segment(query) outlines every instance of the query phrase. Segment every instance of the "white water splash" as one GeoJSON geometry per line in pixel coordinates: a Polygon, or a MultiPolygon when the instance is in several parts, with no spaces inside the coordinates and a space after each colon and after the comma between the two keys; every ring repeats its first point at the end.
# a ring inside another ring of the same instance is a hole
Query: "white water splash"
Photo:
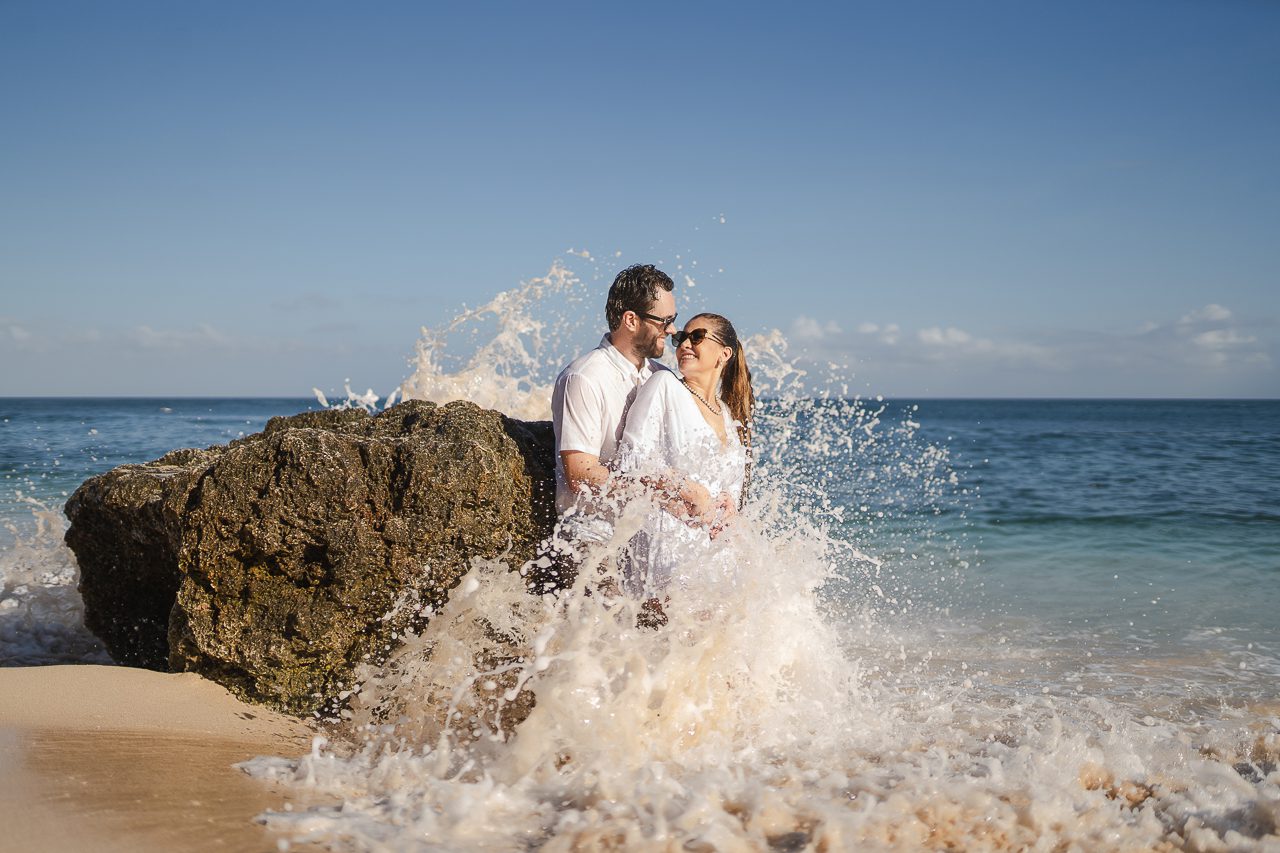
{"type": "MultiPolygon", "coordinates": [[[[247,770],[336,797],[342,808],[269,813],[267,822],[289,838],[357,850],[847,850],[1011,850],[1280,849],[1280,707],[1230,708],[1184,720],[1156,716],[1138,695],[1104,700],[1078,674],[1049,672],[1044,649],[990,641],[948,617],[945,605],[971,554],[935,533],[928,519],[969,499],[945,448],[920,442],[913,412],[894,412],[882,399],[849,399],[839,376],[811,377],[790,357],[777,331],[751,336],[746,345],[760,394],[753,497],[736,532],[720,544],[731,552],[734,580],[710,573],[670,595],[664,628],[646,628],[642,604],[607,592],[617,553],[636,524],[622,520],[612,541],[588,547],[587,571],[558,596],[528,594],[524,577],[500,561],[477,561],[443,609],[382,668],[365,673],[343,724],[301,759],[258,759],[247,770]]],[[[572,353],[557,352],[538,317],[549,299],[581,305],[577,280],[557,265],[550,274],[424,334],[405,394],[443,401],[463,396],[522,417],[544,417],[551,375],[572,353]],[[443,365],[443,333],[465,336],[476,321],[496,322],[500,330],[454,367],[443,365]]]]}
{"type": "Polygon", "coordinates": [[[499,295],[478,308],[464,310],[441,327],[424,327],[415,350],[411,376],[399,387],[403,399],[431,400],[441,404],[456,400],[468,400],[524,420],[550,419],[551,383],[557,350],[588,316],[594,318],[602,314],[602,306],[584,306],[585,293],[580,278],[557,260],[545,274],[499,295]],[[452,359],[451,347],[471,351],[452,359]]]}
{"type": "Polygon", "coordinates": [[[723,544],[734,555],[735,579],[709,574],[670,594],[662,629],[642,628],[643,608],[634,600],[606,595],[611,560],[631,529],[624,523],[615,542],[593,549],[585,565],[604,564],[604,574],[583,572],[572,590],[557,596],[531,597],[521,576],[498,561],[478,561],[425,631],[364,682],[343,737],[298,760],[260,759],[246,769],[343,800],[342,808],[270,813],[267,823],[292,837],[358,850],[991,849],[1268,849],[1280,799],[1278,719],[1252,721],[1252,741],[1233,731],[1189,730],[1167,721],[1136,721],[1125,709],[1102,700],[1011,692],[985,672],[958,673],[937,666],[866,610],[834,623],[815,593],[827,578],[824,534],[805,523],[781,525],[758,505],[723,544]]]}
{"type": "Polygon", "coordinates": [[[100,644],[83,626],[83,604],[75,590],[80,576],[74,556],[62,541],[66,525],[60,509],[19,493],[15,501],[30,508],[30,522],[20,526],[11,519],[4,522],[7,543],[0,551],[0,666],[93,662],[106,663],[110,660],[100,644]]]}

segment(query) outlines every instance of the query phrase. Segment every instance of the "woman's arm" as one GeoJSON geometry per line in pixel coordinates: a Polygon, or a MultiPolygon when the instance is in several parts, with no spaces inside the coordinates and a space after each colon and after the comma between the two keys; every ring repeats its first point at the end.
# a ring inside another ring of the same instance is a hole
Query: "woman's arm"
{"type": "Polygon", "coordinates": [[[717,502],[705,487],[674,467],[672,442],[678,433],[673,414],[677,401],[672,398],[673,389],[685,393],[677,378],[667,370],[653,375],[639,390],[627,413],[619,446],[618,463],[619,472],[624,478],[628,475],[644,490],[655,497],[660,506],[675,516],[695,525],[711,525],[717,514],[717,502]]]}

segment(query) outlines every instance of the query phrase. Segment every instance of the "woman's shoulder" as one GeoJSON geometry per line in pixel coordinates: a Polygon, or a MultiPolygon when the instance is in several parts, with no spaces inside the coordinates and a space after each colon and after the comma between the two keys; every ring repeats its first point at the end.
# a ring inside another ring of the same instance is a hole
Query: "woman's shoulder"
{"type": "Polygon", "coordinates": [[[665,365],[654,368],[653,373],[645,382],[646,386],[652,386],[655,388],[674,388],[680,384],[680,377],[677,377],[676,371],[665,365]]]}
{"type": "Polygon", "coordinates": [[[669,418],[678,407],[673,404],[678,392],[683,393],[683,386],[679,378],[670,370],[665,367],[656,371],[637,389],[632,407],[646,418],[654,417],[669,418]]]}
{"type": "Polygon", "coordinates": [[[681,386],[681,379],[669,368],[663,366],[654,369],[653,373],[642,386],[652,392],[667,392],[681,386]]]}

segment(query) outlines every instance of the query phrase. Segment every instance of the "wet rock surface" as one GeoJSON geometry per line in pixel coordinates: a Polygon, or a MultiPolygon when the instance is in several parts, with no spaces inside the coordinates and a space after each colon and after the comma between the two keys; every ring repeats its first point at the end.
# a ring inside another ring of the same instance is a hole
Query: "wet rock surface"
{"type": "Polygon", "coordinates": [[[176,671],[194,671],[224,685],[243,698],[296,713],[312,712],[342,692],[359,663],[386,655],[406,628],[420,624],[466,571],[472,558],[505,557],[514,567],[529,559],[554,518],[553,436],[549,422],[523,423],[468,403],[434,404],[410,400],[373,417],[356,410],[315,412],[271,420],[264,431],[218,448],[176,451],[150,464],[123,466],[86,481],[67,502],[67,542],[78,558],[87,624],[120,663],[176,671]]]}

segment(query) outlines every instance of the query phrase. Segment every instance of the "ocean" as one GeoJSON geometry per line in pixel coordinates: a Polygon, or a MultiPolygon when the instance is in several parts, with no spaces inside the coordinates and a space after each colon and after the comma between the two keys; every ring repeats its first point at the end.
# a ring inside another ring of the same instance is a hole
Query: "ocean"
{"type": "MultiPolygon", "coordinates": [[[[558,604],[525,615],[535,714],[514,733],[480,725],[462,737],[450,723],[467,711],[457,686],[479,683],[484,673],[412,674],[444,642],[472,643],[468,635],[425,634],[378,675],[344,730],[306,756],[262,757],[247,771],[317,789],[345,802],[343,808],[267,814],[282,839],[314,839],[344,849],[568,849],[612,844],[636,848],[913,849],[1280,849],[1280,488],[1280,402],[1229,400],[856,400],[775,395],[761,409],[753,539],[734,590],[707,589],[717,608],[699,602],[660,639],[558,604]],[[403,712],[401,729],[385,725],[388,702],[403,712]]],[[[80,624],[74,559],[61,543],[61,504],[83,479],[118,465],[154,459],[170,449],[222,443],[261,429],[268,418],[320,407],[316,399],[6,399],[0,404],[0,665],[107,661],[80,624]]],[[[498,608],[522,607],[505,566],[478,567],[449,618],[455,626],[498,608]]]]}

